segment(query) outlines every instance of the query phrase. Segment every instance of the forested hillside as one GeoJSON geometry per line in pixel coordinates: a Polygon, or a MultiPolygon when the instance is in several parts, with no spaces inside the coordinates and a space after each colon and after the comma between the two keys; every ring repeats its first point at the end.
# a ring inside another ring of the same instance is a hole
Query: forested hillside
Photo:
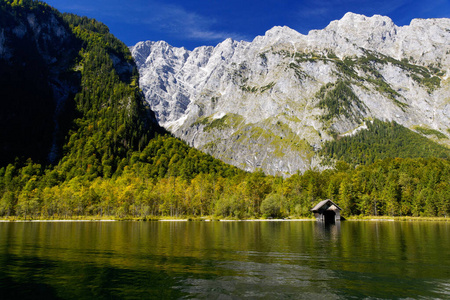
{"type": "Polygon", "coordinates": [[[128,152],[142,149],[157,132],[164,132],[156,123],[149,108],[143,100],[141,92],[137,84],[138,76],[134,63],[128,50],[125,45],[110,34],[106,26],[96,21],[72,15],[63,15],[63,19],[70,27],[82,46],[78,56],[79,62],[72,68],[79,70],[81,78],[80,85],[80,90],[75,96],[74,101],[76,106],[75,117],[65,148],[64,156],[60,164],[69,178],[86,174],[94,178],[98,176],[111,176],[123,158],[127,156],[128,152]]]}
{"type": "Polygon", "coordinates": [[[62,14],[44,3],[37,1],[20,1],[0,1],[2,45],[0,61],[5,68],[1,68],[2,96],[2,156],[0,173],[2,178],[1,193],[1,215],[29,215],[29,207],[39,208],[44,200],[36,196],[48,188],[55,188],[73,181],[85,186],[101,178],[120,178],[129,168],[138,169],[140,174],[151,179],[175,176],[188,180],[203,172],[217,176],[231,176],[242,172],[194,149],[167,134],[156,122],[152,112],[144,100],[138,85],[138,73],[128,48],[111,34],[105,25],[94,20],[69,14],[62,14]],[[19,35],[17,27],[22,30],[19,35]],[[8,122],[13,118],[16,122],[8,122]]]}
{"type": "MultiPolygon", "coordinates": [[[[394,122],[384,122],[376,119],[373,121],[366,121],[367,128],[361,130],[354,135],[344,136],[338,136],[333,141],[325,142],[321,153],[329,163],[331,159],[337,161],[344,161],[355,166],[361,164],[365,165],[375,162],[376,160],[394,157],[409,158],[422,158],[437,157],[446,159],[450,158],[450,149],[437,143],[394,122]]],[[[439,138],[439,132],[428,129],[425,133],[423,128],[422,133],[427,134],[439,138]]],[[[421,128],[416,129],[421,130],[421,128]]]]}
{"type": "Polygon", "coordinates": [[[173,137],[156,124],[153,113],[146,104],[138,85],[138,74],[128,48],[111,34],[106,26],[92,19],[60,13],[40,1],[4,1],[0,2],[0,53],[1,111],[0,217],[15,218],[131,218],[148,219],[164,217],[196,217],[213,216],[218,218],[311,217],[310,208],[321,200],[330,198],[344,208],[343,216],[359,215],[446,216],[450,213],[450,167],[447,149],[427,143],[397,124],[375,121],[352,138],[342,138],[326,145],[323,152],[331,164],[338,160],[336,167],[322,172],[311,170],[285,178],[265,175],[262,171],[247,173],[190,147],[173,137]],[[429,158],[391,158],[400,156],[429,158]]]}
{"type": "Polygon", "coordinates": [[[61,14],[49,6],[38,1],[1,1],[2,47],[0,59],[1,71],[2,114],[0,118],[3,141],[1,164],[13,161],[15,157],[22,159],[31,158],[41,163],[56,163],[63,157],[64,166],[68,169],[82,169],[94,175],[111,174],[120,160],[129,151],[137,150],[145,145],[156,131],[163,132],[155,122],[150,110],[143,100],[141,92],[137,85],[138,75],[135,64],[127,47],[113,36],[105,25],[94,20],[66,14],[61,14]]]}

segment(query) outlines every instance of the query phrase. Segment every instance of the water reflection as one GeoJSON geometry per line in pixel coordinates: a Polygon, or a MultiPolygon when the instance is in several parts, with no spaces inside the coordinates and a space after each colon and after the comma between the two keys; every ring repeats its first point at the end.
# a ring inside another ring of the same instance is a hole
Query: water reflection
{"type": "Polygon", "coordinates": [[[330,223],[324,222],[315,222],[315,234],[316,238],[318,238],[322,240],[332,241],[336,242],[339,238],[341,233],[341,222],[330,223]]]}
{"type": "Polygon", "coordinates": [[[101,298],[219,298],[223,299],[246,298],[325,298],[329,299],[370,297],[377,298],[448,298],[450,291],[450,229],[448,223],[338,222],[334,224],[311,222],[153,222],[74,223],[0,223],[0,293],[2,299],[15,298],[61,298],[66,299],[101,298]]]}

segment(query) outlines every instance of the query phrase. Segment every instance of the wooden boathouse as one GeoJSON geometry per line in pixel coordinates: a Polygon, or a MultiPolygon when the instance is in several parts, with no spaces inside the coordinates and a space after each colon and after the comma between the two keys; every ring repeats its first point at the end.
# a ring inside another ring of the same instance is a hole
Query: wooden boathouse
{"type": "Polygon", "coordinates": [[[322,222],[333,223],[341,220],[340,213],[341,209],[342,210],[339,206],[329,199],[325,200],[324,200],[319,203],[312,209],[311,210],[314,214],[316,218],[316,220],[322,222]]]}

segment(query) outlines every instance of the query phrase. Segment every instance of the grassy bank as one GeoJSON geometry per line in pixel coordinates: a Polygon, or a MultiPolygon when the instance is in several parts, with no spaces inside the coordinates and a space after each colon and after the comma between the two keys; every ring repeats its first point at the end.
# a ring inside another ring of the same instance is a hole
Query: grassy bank
{"type": "Polygon", "coordinates": [[[423,217],[401,216],[397,216],[393,217],[387,216],[352,216],[347,218],[347,220],[352,221],[442,221],[446,222],[450,221],[450,218],[446,217],[423,217]]]}
{"type": "MultiPolygon", "coordinates": [[[[292,217],[284,219],[258,218],[245,219],[231,218],[224,218],[215,216],[193,217],[181,216],[183,217],[135,217],[129,216],[120,218],[112,216],[82,216],[66,217],[56,216],[52,218],[45,217],[39,218],[27,218],[12,216],[14,217],[4,217],[0,218],[0,222],[13,222],[36,221],[48,222],[67,221],[81,222],[98,221],[175,221],[223,221],[298,221],[315,221],[315,218],[300,218],[292,217]]],[[[425,221],[433,221],[446,222],[450,221],[450,218],[446,217],[424,217],[398,216],[394,217],[386,216],[352,216],[345,219],[349,221],[393,221],[402,222],[425,221]]]]}

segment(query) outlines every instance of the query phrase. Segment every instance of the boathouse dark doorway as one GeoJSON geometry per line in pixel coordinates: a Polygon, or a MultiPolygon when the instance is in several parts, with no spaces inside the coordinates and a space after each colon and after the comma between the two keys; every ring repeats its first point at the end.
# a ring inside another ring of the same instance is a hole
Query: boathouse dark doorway
{"type": "Polygon", "coordinates": [[[316,218],[317,221],[331,223],[339,222],[341,220],[340,211],[342,210],[339,206],[329,199],[325,200],[324,200],[319,203],[311,210],[316,218]]]}
{"type": "Polygon", "coordinates": [[[332,210],[327,210],[323,213],[324,215],[324,221],[327,223],[335,223],[336,217],[336,213],[332,210]]]}

